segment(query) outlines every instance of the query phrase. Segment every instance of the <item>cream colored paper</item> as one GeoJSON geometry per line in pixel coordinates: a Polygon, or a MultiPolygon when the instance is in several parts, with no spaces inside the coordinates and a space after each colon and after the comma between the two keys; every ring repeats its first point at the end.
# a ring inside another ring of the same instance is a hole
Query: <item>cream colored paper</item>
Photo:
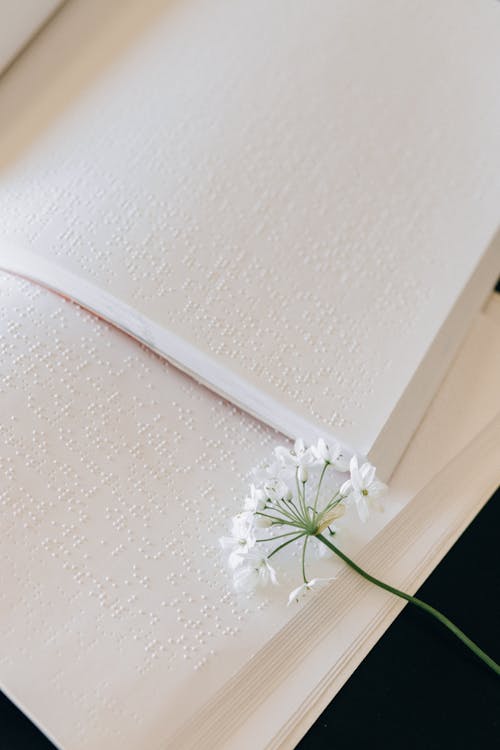
{"type": "Polygon", "coordinates": [[[500,13],[495,3],[450,0],[429,4],[384,0],[375,3],[323,0],[312,5],[301,0],[256,1],[73,0],[0,85],[1,132],[0,231],[2,263],[76,297],[136,335],[230,399],[287,434],[331,432],[361,452],[369,452],[386,476],[392,471],[500,267],[499,246],[485,253],[498,224],[500,129],[500,13]]]}
{"type": "MultiPolygon", "coordinates": [[[[297,584],[297,559],[282,567],[282,586],[251,600],[235,598],[217,549],[217,537],[227,529],[227,517],[240,506],[248,471],[271,452],[278,439],[267,429],[211,394],[115,330],[55,296],[7,276],[2,276],[0,430],[2,574],[0,621],[0,679],[4,690],[64,749],[93,750],[119,745],[123,750],[188,745],[200,735],[196,715],[208,699],[214,701],[211,722],[202,722],[201,746],[212,746],[223,725],[213,721],[229,705],[216,696],[235,683],[238,722],[250,722],[272,682],[264,683],[251,658],[270,646],[277,656],[289,641],[285,631],[306,615],[285,607],[288,590],[297,584]],[[241,679],[250,667],[252,680],[241,679]]],[[[484,425],[498,396],[499,348],[491,346],[499,328],[481,319],[423,427],[422,437],[386,501],[387,511],[364,528],[351,517],[347,549],[360,552],[377,530],[383,528],[445,461],[484,425]],[[428,448],[431,442],[447,449],[447,455],[428,448]],[[457,403],[462,405],[454,423],[449,420],[457,403]]],[[[340,625],[338,648],[349,651],[351,633],[340,625]]],[[[310,649],[326,622],[308,618],[313,630],[310,649]]],[[[341,574],[338,592],[349,592],[350,582],[341,574]]],[[[448,503],[449,517],[469,513],[448,503]]],[[[347,609],[338,608],[338,617],[346,616],[354,599],[350,592],[347,609]]],[[[299,662],[308,655],[298,647],[294,656],[299,662]]],[[[400,544],[390,553],[396,556],[405,550],[400,544]]]]}

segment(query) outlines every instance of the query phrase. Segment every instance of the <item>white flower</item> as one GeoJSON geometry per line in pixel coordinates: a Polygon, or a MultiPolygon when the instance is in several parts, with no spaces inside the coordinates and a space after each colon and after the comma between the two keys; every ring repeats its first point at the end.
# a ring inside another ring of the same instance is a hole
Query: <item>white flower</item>
{"type": "Polygon", "coordinates": [[[252,474],[254,481],[260,484],[264,481],[269,479],[269,477],[278,477],[283,470],[283,466],[282,462],[276,459],[271,462],[259,465],[252,470],[252,474]]]}
{"type": "Polygon", "coordinates": [[[339,443],[335,442],[327,444],[324,439],[319,438],[317,444],[311,447],[311,452],[314,458],[320,463],[330,464],[334,469],[340,472],[347,472],[349,468],[349,461],[345,456],[339,443]]]}
{"type": "Polygon", "coordinates": [[[303,483],[307,482],[308,478],[308,472],[304,465],[299,465],[297,471],[297,477],[299,481],[299,482],[303,483]]]}
{"type": "Polygon", "coordinates": [[[251,484],[250,491],[250,496],[244,499],[244,506],[246,510],[254,512],[263,510],[266,504],[266,496],[265,492],[261,489],[257,489],[254,484],[251,484]]]}
{"type": "Polygon", "coordinates": [[[254,529],[254,514],[248,511],[245,511],[236,515],[232,520],[231,536],[224,536],[219,539],[219,544],[224,551],[229,552],[228,565],[232,570],[242,564],[244,556],[256,545],[256,539],[254,529]]]}
{"type": "Polygon", "coordinates": [[[283,469],[283,464],[281,460],[277,459],[265,467],[265,474],[266,478],[271,477],[278,477],[283,469]]]}
{"type": "Polygon", "coordinates": [[[248,554],[255,544],[255,536],[251,539],[240,539],[233,537],[228,537],[227,536],[219,538],[219,543],[221,547],[225,552],[229,552],[228,561],[229,568],[233,570],[240,565],[241,565],[246,554],[248,554]]]}
{"type": "Polygon", "coordinates": [[[302,584],[290,593],[288,601],[288,606],[294,602],[298,602],[309,594],[309,593],[327,585],[331,581],[335,579],[334,578],[315,578],[308,582],[302,584]]]}
{"type": "Polygon", "coordinates": [[[232,528],[231,532],[233,537],[246,539],[251,535],[253,530],[255,517],[253,512],[249,511],[242,511],[232,518],[232,528]]]}
{"type": "Polygon", "coordinates": [[[283,480],[275,477],[266,481],[263,487],[264,493],[267,498],[274,502],[277,502],[283,499],[290,499],[292,495],[291,491],[283,480]]]}
{"type": "Polygon", "coordinates": [[[236,567],[233,574],[233,581],[235,589],[240,592],[250,592],[259,586],[265,586],[270,582],[276,585],[277,581],[275,570],[269,563],[265,555],[255,550],[253,550],[243,557],[242,564],[236,567]]]}
{"type": "Polygon", "coordinates": [[[294,447],[290,450],[282,446],[275,448],[275,453],[278,459],[284,464],[292,465],[297,467],[310,465],[313,461],[311,450],[305,446],[303,439],[299,438],[294,442],[294,447]]]}
{"type": "Polygon", "coordinates": [[[264,515],[256,514],[254,518],[254,527],[256,528],[263,529],[271,527],[273,523],[272,519],[264,515]]]}
{"type": "Polygon", "coordinates": [[[386,489],[386,485],[378,480],[375,475],[376,469],[368,462],[359,467],[357,457],[353,456],[350,463],[350,468],[351,478],[344,483],[340,489],[340,494],[349,499],[354,501],[361,521],[365,522],[369,514],[369,501],[381,494],[386,489]]]}

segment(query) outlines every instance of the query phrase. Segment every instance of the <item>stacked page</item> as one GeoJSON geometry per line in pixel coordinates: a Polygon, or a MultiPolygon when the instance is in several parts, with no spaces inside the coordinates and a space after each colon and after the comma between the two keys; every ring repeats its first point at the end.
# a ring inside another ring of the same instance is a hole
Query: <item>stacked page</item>
{"type": "Polygon", "coordinates": [[[361,453],[368,453],[384,476],[391,473],[500,267],[500,247],[490,244],[498,224],[500,127],[500,15],[494,3],[444,2],[428,7],[388,0],[370,6],[341,2],[266,2],[204,1],[101,3],[76,0],[61,11],[46,33],[9,74],[0,90],[0,106],[5,114],[0,150],[1,264],[74,298],[131,333],[237,405],[290,436],[333,435],[361,453]]]}

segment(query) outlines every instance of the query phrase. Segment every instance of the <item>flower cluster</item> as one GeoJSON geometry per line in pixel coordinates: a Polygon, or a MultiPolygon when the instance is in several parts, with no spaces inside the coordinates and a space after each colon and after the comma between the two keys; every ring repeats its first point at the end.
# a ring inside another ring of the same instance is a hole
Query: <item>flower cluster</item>
{"type": "Polygon", "coordinates": [[[275,451],[275,460],[266,470],[260,482],[251,485],[249,495],[244,499],[243,508],[231,521],[231,534],[220,540],[221,546],[228,554],[228,565],[232,571],[236,591],[250,591],[260,585],[277,582],[276,572],[270,561],[276,554],[289,545],[301,544],[302,583],[289,594],[289,603],[300,601],[303,597],[327,584],[332,578],[308,578],[306,574],[306,551],[313,546],[331,552],[369,582],[426,612],[446,628],[500,677],[500,666],[443,614],[423,601],[371,575],[352,560],[334,542],[335,529],[332,523],[342,517],[349,505],[356,509],[361,521],[366,522],[371,507],[377,507],[376,499],[387,487],[377,479],[375,467],[367,462],[360,463],[357,456],[347,457],[337,442],[329,445],[321,438],[310,448],[299,438],[291,450],[280,446],[275,451]]]}
{"type": "Polygon", "coordinates": [[[270,561],[280,550],[297,542],[302,545],[301,563],[303,583],[290,593],[289,602],[298,601],[309,592],[319,588],[332,579],[324,578],[308,579],[306,573],[306,553],[311,537],[322,550],[332,546],[323,534],[335,535],[334,521],[343,516],[348,505],[354,505],[362,522],[367,520],[370,507],[386,486],[377,479],[375,467],[367,462],[360,465],[357,456],[347,457],[338,443],[327,444],[321,437],[315,445],[307,447],[302,439],[296,440],[292,449],[281,447],[275,448],[275,460],[266,469],[261,482],[251,485],[249,495],[244,499],[242,511],[231,520],[231,534],[220,539],[221,547],[226,551],[236,590],[248,592],[259,586],[277,582],[276,571],[270,561]]]}

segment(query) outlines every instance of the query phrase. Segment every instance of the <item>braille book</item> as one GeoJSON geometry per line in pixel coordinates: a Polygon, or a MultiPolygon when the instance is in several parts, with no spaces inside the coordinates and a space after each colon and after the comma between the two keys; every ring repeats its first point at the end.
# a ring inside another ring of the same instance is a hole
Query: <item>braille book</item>
{"type": "MultiPolygon", "coordinates": [[[[365,524],[354,522],[343,543],[367,568],[414,592],[498,484],[499,419],[490,420],[493,406],[500,411],[500,335],[498,299],[490,295],[500,268],[498,228],[500,127],[500,11],[494,3],[473,7],[463,0],[423,6],[392,0],[377,3],[216,0],[69,1],[0,80],[0,354],[2,579],[0,621],[0,683],[9,696],[64,750],[164,748],[291,748],[398,613],[402,605],[338,567],[335,581],[303,607],[286,607],[288,592],[296,583],[294,564],[274,588],[247,598],[233,592],[217,542],[242,499],[253,469],[294,436],[333,438],[373,460],[389,487],[382,512],[365,524]]],[[[317,560],[318,575],[328,575],[332,560],[317,560]]]]}

